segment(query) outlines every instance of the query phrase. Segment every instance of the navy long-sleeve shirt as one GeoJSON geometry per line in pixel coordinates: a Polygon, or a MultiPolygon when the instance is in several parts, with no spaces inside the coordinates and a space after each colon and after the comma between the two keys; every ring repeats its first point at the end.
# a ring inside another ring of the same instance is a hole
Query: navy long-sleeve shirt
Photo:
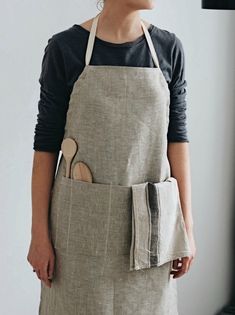
{"type": "MultiPolygon", "coordinates": [[[[69,102],[74,83],[77,80],[85,65],[85,55],[89,31],[84,28],[81,25],[75,24],[74,25],[53,35],[49,39],[44,51],[39,81],[40,85],[40,97],[38,103],[38,110],[37,121],[35,127],[33,149],[39,151],[55,152],[59,151],[64,134],[64,130],[69,102]]],[[[186,89],[187,83],[185,79],[185,58],[182,43],[178,37],[173,33],[151,24],[148,29],[158,56],[160,67],[168,84],[170,92],[170,117],[167,137],[169,142],[189,142],[186,123],[186,89]]],[[[151,67],[155,66],[144,34],[133,41],[122,43],[112,43],[96,37],[90,64],[97,65],[109,65],[151,67]]]]}

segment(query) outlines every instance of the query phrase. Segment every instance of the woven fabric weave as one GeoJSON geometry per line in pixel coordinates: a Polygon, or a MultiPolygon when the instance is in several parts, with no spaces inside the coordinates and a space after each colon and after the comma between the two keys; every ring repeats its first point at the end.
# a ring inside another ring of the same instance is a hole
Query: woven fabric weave
{"type": "Polygon", "coordinates": [[[90,183],[65,177],[65,159],[61,155],[53,187],[49,218],[51,237],[56,256],[55,271],[51,289],[41,283],[40,315],[178,315],[176,280],[170,277],[172,261],[176,248],[182,255],[185,245],[186,254],[188,242],[182,243],[186,236],[180,209],[176,207],[177,203],[166,204],[167,194],[174,186],[173,202],[177,191],[174,182],[168,182],[170,188],[166,192],[162,186],[154,186],[152,191],[148,183],[164,183],[170,176],[170,167],[167,155],[167,132],[169,120],[169,108],[170,98],[168,86],[162,73],[147,30],[142,24],[151,53],[156,64],[155,68],[107,66],[94,66],[89,64],[92,53],[98,16],[93,21],[88,43],[85,68],[74,85],[67,114],[64,138],[73,138],[78,144],[78,150],[71,164],[71,169],[79,161],[85,162],[91,170],[94,182],[90,183]],[[154,199],[163,203],[158,210],[162,217],[158,232],[154,230],[159,216],[154,215],[154,199]],[[158,265],[151,258],[159,248],[158,265]],[[169,240],[164,233],[165,227],[173,238],[169,240]],[[156,237],[160,237],[160,247],[156,247],[156,237]],[[146,201],[146,186],[150,199],[146,201]],[[138,268],[139,260],[144,262],[142,267],[138,268]],[[182,228],[174,233],[178,227],[182,228]]]}

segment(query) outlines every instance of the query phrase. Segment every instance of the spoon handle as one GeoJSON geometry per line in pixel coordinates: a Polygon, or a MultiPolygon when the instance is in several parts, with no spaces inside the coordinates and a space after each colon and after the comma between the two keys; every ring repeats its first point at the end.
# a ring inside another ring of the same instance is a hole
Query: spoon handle
{"type": "Polygon", "coordinates": [[[71,163],[72,159],[71,158],[67,158],[66,161],[66,177],[69,178],[70,178],[71,172],[71,163]]]}

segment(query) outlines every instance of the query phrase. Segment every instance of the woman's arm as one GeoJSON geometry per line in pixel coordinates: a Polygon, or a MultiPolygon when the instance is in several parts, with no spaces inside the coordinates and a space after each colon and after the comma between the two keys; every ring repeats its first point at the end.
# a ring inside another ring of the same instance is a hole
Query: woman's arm
{"type": "Polygon", "coordinates": [[[43,280],[47,286],[52,287],[49,280],[52,276],[54,270],[55,255],[48,224],[48,213],[51,195],[51,190],[53,183],[58,157],[64,135],[64,129],[71,90],[71,86],[68,83],[68,78],[63,46],[61,46],[60,34],[53,36],[49,39],[44,51],[41,72],[39,80],[40,86],[40,98],[38,104],[38,108],[37,123],[35,127],[35,133],[33,147],[34,151],[32,174],[32,216],[31,241],[27,259],[36,272],[39,279],[43,280]]]}
{"type": "Polygon", "coordinates": [[[191,182],[190,165],[189,146],[189,142],[173,142],[168,144],[168,157],[171,168],[171,175],[177,179],[178,184],[179,188],[180,198],[183,214],[187,230],[193,230],[192,204],[191,199],[191,182]]]}
{"type": "Polygon", "coordinates": [[[53,248],[49,231],[48,221],[49,207],[51,192],[58,157],[58,153],[45,152],[35,151],[33,160],[32,177],[31,187],[32,195],[32,216],[31,237],[31,241],[27,258],[28,261],[36,272],[39,279],[43,281],[49,287],[51,287],[51,280],[53,276],[55,259],[54,249],[53,248]]]}
{"type": "Polygon", "coordinates": [[[187,105],[186,99],[187,91],[186,92],[187,83],[185,76],[185,55],[183,46],[181,41],[174,33],[173,39],[172,54],[172,76],[169,83],[170,95],[170,101],[169,122],[167,138],[168,140],[168,158],[171,166],[172,176],[177,179],[179,186],[181,203],[186,226],[188,230],[192,230],[193,226],[193,220],[191,210],[191,186],[190,169],[189,146],[189,141],[187,131],[187,117],[186,113],[187,105]]]}
{"type": "Polygon", "coordinates": [[[194,238],[193,225],[192,207],[191,196],[191,182],[190,165],[189,146],[189,142],[173,142],[168,144],[168,159],[170,164],[171,170],[171,175],[177,179],[179,190],[179,194],[183,215],[192,253],[190,257],[182,257],[173,261],[173,270],[171,272],[174,278],[178,278],[187,273],[195,257],[196,251],[196,247],[194,238]]]}
{"type": "Polygon", "coordinates": [[[48,223],[48,210],[50,199],[52,186],[58,157],[58,153],[34,151],[33,165],[32,170],[32,179],[31,183],[32,201],[32,221],[31,234],[32,238],[49,238],[48,223]]]}

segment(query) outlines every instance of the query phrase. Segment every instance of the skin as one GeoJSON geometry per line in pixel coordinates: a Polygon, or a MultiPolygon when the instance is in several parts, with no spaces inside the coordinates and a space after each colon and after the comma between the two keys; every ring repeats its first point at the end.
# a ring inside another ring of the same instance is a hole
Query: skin
{"type": "MultiPolygon", "coordinates": [[[[51,242],[48,225],[48,212],[51,190],[55,173],[55,169],[58,159],[58,152],[53,153],[40,151],[34,151],[32,173],[31,189],[32,199],[32,216],[31,239],[27,259],[31,266],[35,269],[37,276],[47,286],[51,288],[55,261],[55,253],[51,242]]],[[[101,39],[115,43],[120,43],[128,41],[133,41],[144,33],[143,32],[140,22],[139,10],[150,10],[154,8],[154,1],[150,0],[106,0],[100,17],[96,35],[101,39]]],[[[189,145],[187,142],[177,143],[168,143],[168,157],[172,171],[172,175],[177,179],[179,187],[181,204],[185,222],[192,250],[192,256],[174,260],[171,273],[173,278],[177,278],[188,272],[195,256],[196,250],[193,232],[193,222],[191,210],[191,196],[189,150],[189,145]]],[[[91,18],[80,25],[90,31],[92,19],[91,18]]],[[[150,24],[144,21],[147,27],[150,24]]]]}

